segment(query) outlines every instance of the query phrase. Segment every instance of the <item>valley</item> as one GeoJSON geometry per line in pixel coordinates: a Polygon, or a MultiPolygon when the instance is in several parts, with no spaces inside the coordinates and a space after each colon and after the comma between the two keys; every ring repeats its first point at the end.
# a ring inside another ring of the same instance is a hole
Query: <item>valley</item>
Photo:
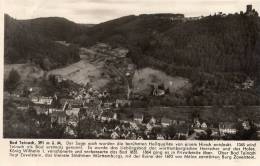
{"type": "Polygon", "coordinates": [[[259,86],[259,76],[257,64],[259,60],[259,20],[258,13],[249,5],[245,13],[225,14],[220,13],[203,17],[190,18],[180,14],[143,14],[135,16],[127,16],[91,26],[75,23],[64,18],[54,17],[25,20],[17,20],[5,14],[4,115],[4,135],[8,138],[37,138],[100,139],[146,139],[157,140],[172,139],[181,140],[185,139],[216,140],[252,140],[260,138],[260,99],[258,90],[259,86]]]}

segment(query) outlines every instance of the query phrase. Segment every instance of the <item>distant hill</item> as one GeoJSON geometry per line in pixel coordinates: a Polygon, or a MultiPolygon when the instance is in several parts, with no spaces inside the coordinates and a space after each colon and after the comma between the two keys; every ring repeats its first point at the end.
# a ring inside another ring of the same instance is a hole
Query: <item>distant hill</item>
{"type": "Polygon", "coordinates": [[[80,59],[79,56],[78,47],[75,45],[65,46],[61,44],[54,42],[54,40],[64,40],[71,37],[77,34],[73,34],[73,32],[78,33],[76,29],[76,24],[60,18],[49,18],[29,20],[16,20],[5,14],[5,33],[4,40],[5,38],[4,51],[5,63],[9,64],[24,63],[33,63],[39,65],[43,69],[47,70],[59,67],[76,62],[80,59]]]}
{"type": "MultiPolygon", "coordinates": [[[[130,51],[129,55],[136,64],[140,67],[153,67],[161,69],[172,75],[179,75],[189,77],[193,77],[190,73],[203,73],[216,74],[217,72],[226,73],[238,73],[256,78],[257,68],[257,58],[259,54],[259,17],[249,16],[236,14],[227,16],[217,15],[194,19],[185,18],[182,14],[154,14],[148,15],[144,14],[137,16],[131,15],[113,20],[93,26],[94,25],[77,24],[66,19],[57,17],[40,18],[28,20],[15,20],[6,15],[5,18],[6,62],[11,63],[27,60],[40,54],[54,54],[55,51],[60,52],[64,46],[54,45],[52,41],[60,40],[72,42],[84,46],[88,46],[93,45],[97,42],[103,42],[108,43],[114,46],[120,46],[127,47],[130,51]]],[[[62,64],[70,63],[71,59],[67,62],[62,64]]],[[[49,55],[48,58],[55,58],[49,55]]],[[[78,56],[74,59],[78,60],[78,56]]]]}
{"type": "Polygon", "coordinates": [[[73,63],[79,61],[78,49],[77,45],[82,46],[90,46],[100,42],[108,43],[114,47],[120,46],[125,47],[129,50],[128,57],[140,68],[148,67],[160,70],[171,76],[181,76],[189,79],[192,85],[191,91],[185,94],[185,102],[192,105],[223,104],[247,104],[252,105],[260,103],[259,95],[260,91],[260,70],[259,66],[260,60],[260,20],[258,16],[249,16],[246,14],[232,14],[226,15],[220,14],[211,16],[194,18],[186,18],[181,14],[145,14],[137,16],[131,15],[95,25],[77,24],[66,19],[55,17],[31,19],[32,20],[16,20],[5,14],[5,63],[10,64],[25,63],[29,62],[38,65],[44,70],[48,70],[68,65],[73,63]],[[255,83],[252,88],[245,90],[240,88],[246,80],[251,80],[255,83]],[[57,41],[66,41],[74,44],[66,46],[56,42],[57,41]]]}
{"type": "Polygon", "coordinates": [[[83,46],[90,46],[100,42],[104,42],[114,46],[122,46],[127,48],[131,51],[128,55],[139,68],[150,67],[162,70],[172,76],[180,76],[189,78],[194,84],[205,88],[222,89],[230,89],[230,87],[234,87],[234,83],[242,83],[248,76],[259,84],[259,78],[260,36],[260,20],[258,16],[248,16],[244,14],[216,15],[199,18],[186,18],[181,14],[145,14],[137,16],[133,15],[123,17],[96,25],[91,25],[77,24],[63,18],[54,17],[33,19],[29,20],[15,20],[8,16],[5,16],[5,63],[20,63],[28,60],[40,65],[47,69],[67,65],[79,60],[77,53],[77,47],[73,46],[67,47],[52,41],[57,40],[63,40],[83,46]]]}
{"type": "Polygon", "coordinates": [[[58,17],[46,17],[44,18],[40,18],[25,20],[17,20],[17,23],[19,23],[27,29],[31,31],[32,32],[38,33],[43,36],[50,39],[54,40],[58,40],[67,41],[73,38],[78,35],[82,34],[88,27],[92,27],[94,25],[82,24],[77,24],[64,18],[58,17]]]}

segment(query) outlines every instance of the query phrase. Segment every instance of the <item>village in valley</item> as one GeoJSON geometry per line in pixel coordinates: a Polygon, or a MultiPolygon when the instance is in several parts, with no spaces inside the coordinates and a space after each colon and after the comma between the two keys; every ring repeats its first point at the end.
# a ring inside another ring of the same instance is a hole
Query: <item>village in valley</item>
{"type": "MultiPolygon", "coordinates": [[[[52,96],[44,96],[39,93],[40,87],[28,87],[20,91],[10,94],[6,92],[5,97],[18,101],[17,108],[22,111],[28,111],[32,114],[33,122],[36,127],[36,133],[45,132],[42,128],[47,128],[55,132],[53,135],[49,135],[50,138],[105,139],[123,139],[144,140],[148,139],[157,140],[188,140],[203,139],[207,140],[211,139],[215,140],[224,139],[235,139],[239,126],[241,130],[250,132],[254,129],[256,136],[257,134],[256,128],[260,127],[260,122],[241,118],[229,120],[226,116],[220,121],[211,120],[213,106],[178,106],[174,107],[152,106],[147,106],[144,99],[150,96],[156,98],[160,98],[173,92],[162,84],[158,85],[154,84],[150,89],[148,96],[134,92],[133,89],[132,81],[136,68],[127,57],[128,50],[123,48],[112,49],[109,45],[103,43],[99,43],[90,49],[82,48],[81,52],[89,54],[95,52],[95,60],[103,58],[102,62],[106,72],[102,73],[103,77],[112,77],[113,81],[106,86],[98,89],[89,82],[77,84],[69,80],[69,77],[51,73],[47,77],[52,83],[61,88],[54,92],[52,96]],[[115,87],[120,88],[115,91],[115,87]]],[[[254,84],[250,80],[241,85],[245,89],[250,87],[254,84]]],[[[224,106],[228,108],[220,108],[222,109],[237,109],[230,106],[224,106]]]]}
{"type": "MultiPolygon", "coordinates": [[[[204,67],[177,66],[177,61],[182,59],[175,59],[176,63],[167,62],[167,51],[163,61],[151,55],[139,55],[140,47],[145,50],[156,46],[157,40],[149,41],[154,38],[159,39],[163,36],[154,30],[146,44],[137,42],[138,49],[128,49],[118,45],[114,45],[103,42],[97,42],[90,46],[81,46],[76,50],[74,44],[61,40],[53,40],[54,45],[66,50],[75,51],[76,55],[70,55],[68,62],[64,62],[60,59],[51,63],[49,58],[41,59],[40,54],[32,56],[40,59],[33,60],[29,58],[20,62],[5,64],[4,101],[4,136],[8,138],[36,138],[91,139],[154,140],[255,140],[260,138],[260,111],[257,80],[254,76],[236,72],[227,72],[223,69],[218,72],[205,72],[211,69],[210,58],[202,60],[204,67]],[[145,63],[146,59],[150,62],[141,67],[136,64],[145,63]],[[142,56],[142,61],[137,58],[142,56]],[[135,55],[132,50],[137,51],[135,55]],[[196,72],[192,73],[195,68],[196,72]]],[[[200,17],[188,18],[181,14],[171,15],[166,14],[150,15],[139,15],[138,19],[150,20],[150,17],[156,20],[165,21],[172,26],[184,25],[198,21],[202,19],[206,22],[210,20],[233,19],[237,20],[258,17],[258,13],[249,4],[245,13],[226,15],[221,12],[207,18],[200,17]]],[[[232,71],[243,64],[233,65],[232,71]]],[[[188,45],[187,50],[197,47],[188,45]]],[[[197,60],[192,58],[190,65],[197,60]]],[[[170,49],[172,45],[167,45],[166,49],[170,49]]],[[[227,56],[229,60],[233,61],[231,56],[227,56]]],[[[190,57],[189,51],[185,56],[190,57]]],[[[168,38],[162,41],[167,43],[168,38]]],[[[181,52],[179,47],[176,53],[181,52]]],[[[216,65],[216,71],[220,67],[216,65]]],[[[50,54],[47,50],[46,56],[50,54]]],[[[247,62],[246,67],[250,68],[247,62]]]]}

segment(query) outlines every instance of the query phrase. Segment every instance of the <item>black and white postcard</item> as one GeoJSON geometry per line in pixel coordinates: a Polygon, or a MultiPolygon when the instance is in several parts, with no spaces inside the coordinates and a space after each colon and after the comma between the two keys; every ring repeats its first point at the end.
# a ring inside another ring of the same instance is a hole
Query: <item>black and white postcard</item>
{"type": "MultiPolygon", "coordinates": [[[[52,140],[60,146],[64,140],[69,145],[85,146],[84,142],[92,141],[121,142],[118,146],[131,141],[131,145],[155,146],[164,146],[169,148],[179,142],[186,146],[183,151],[197,145],[203,155],[211,156],[214,149],[219,157],[208,157],[222,160],[251,159],[252,164],[256,163],[257,142],[260,138],[260,1],[256,0],[139,0],[57,0],[50,1],[38,0],[3,0],[3,61],[3,92],[2,99],[3,105],[2,128],[3,138],[11,147],[9,156],[43,157],[26,154],[22,151],[14,151],[21,146],[29,147],[51,144],[52,140]],[[243,141],[232,148],[228,142],[243,141]],[[19,139],[28,141],[19,143],[19,139]]],[[[150,153],[157,158],[161,155],[167,158],[179,154],[186,155],[188,154],[175,151],[164,154],[144,148],[141,158],[151,158],[150,153]]],[[[119,153],[127,156],[109,156],[113,158],[131,158],[137,149],[125,148],[119,153]]],[[[89,157],[87,153],[72,156],[89,157]]],[[[189,152],[189,158],[199,158],[189,152]]],[[[68,157],[63,153],[60,157],[68,157]]],[[[68,149],[74,151],[77,147],[68,149]]]]}

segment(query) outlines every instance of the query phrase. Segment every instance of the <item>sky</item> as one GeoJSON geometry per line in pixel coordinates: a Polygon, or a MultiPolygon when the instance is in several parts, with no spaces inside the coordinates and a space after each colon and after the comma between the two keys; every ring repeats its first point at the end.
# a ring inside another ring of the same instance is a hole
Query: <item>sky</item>
{"type": "Polygon", "coordinates": [[[217,12],[233,13],[245,10],[247,4],[252,4],[255,9],[260,13],[260,0],[4,0],[4,12],[17,19],[28,19],[40,17],[50,17],[55,16],[60,17],[64,17],[72,21],[79,23],[91,23],[95,24],[107,21],[113,19],[128,15],[134,15],[156,13],[182,13],[189,17],[213,14],[217,12]]]}

